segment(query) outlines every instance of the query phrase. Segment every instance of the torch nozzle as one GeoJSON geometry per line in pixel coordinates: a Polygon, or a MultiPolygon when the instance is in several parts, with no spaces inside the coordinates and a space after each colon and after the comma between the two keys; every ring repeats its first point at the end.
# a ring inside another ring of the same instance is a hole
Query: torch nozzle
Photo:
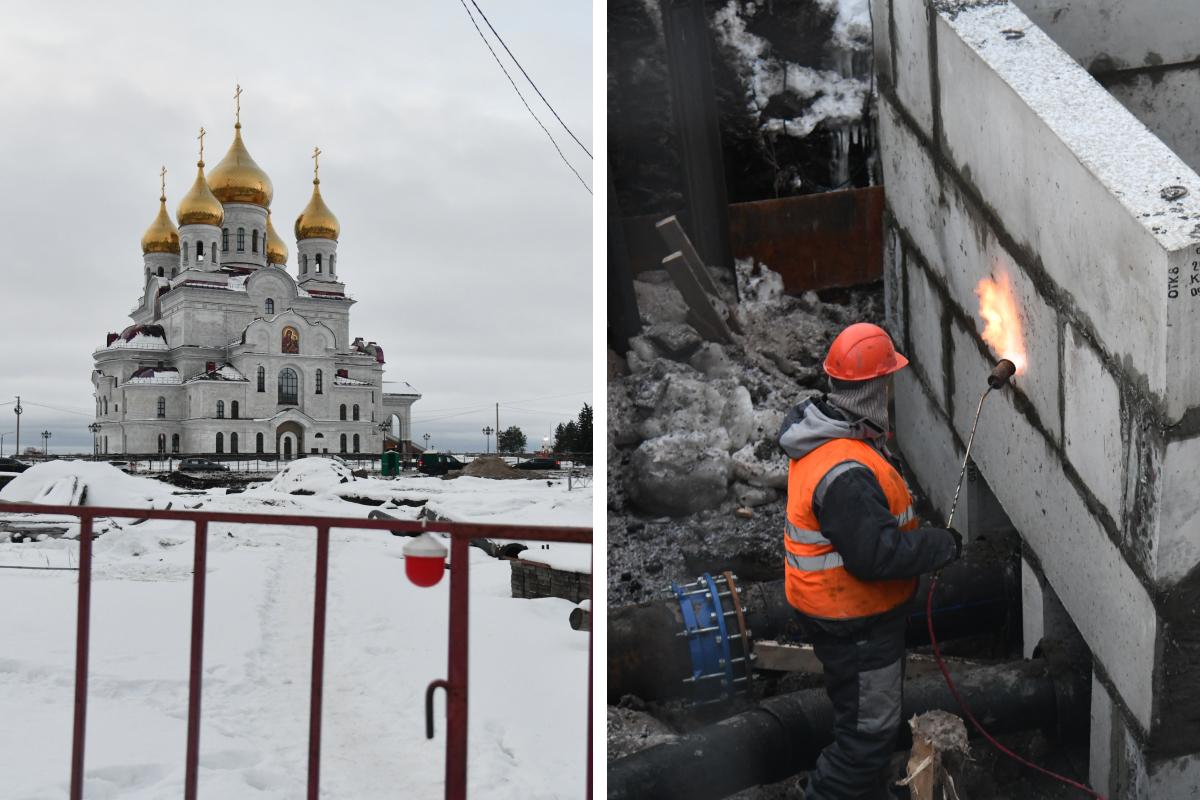
{"type": "Polygon", "coordinates": [[[987,381],[990,388],[995,389],[999,389],[1006,385],[1011,377],[1015,374],[1016,368],[1015,364],[1011,360],[1005,359],[1001,359],[992,370],[988,377],[987,381]]]}

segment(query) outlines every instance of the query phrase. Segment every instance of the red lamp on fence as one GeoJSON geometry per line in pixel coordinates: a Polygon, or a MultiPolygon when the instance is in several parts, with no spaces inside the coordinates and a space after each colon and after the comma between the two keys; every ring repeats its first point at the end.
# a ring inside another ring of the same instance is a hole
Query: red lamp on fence
{"type": "Polygon", "coordinates": [[[413,584],[422,587],[430,587],[437,584],[444,574],[447,549],[438,538],[429,533],[422,533],[405,544],[403,548],[406,575],[413,584]]]}

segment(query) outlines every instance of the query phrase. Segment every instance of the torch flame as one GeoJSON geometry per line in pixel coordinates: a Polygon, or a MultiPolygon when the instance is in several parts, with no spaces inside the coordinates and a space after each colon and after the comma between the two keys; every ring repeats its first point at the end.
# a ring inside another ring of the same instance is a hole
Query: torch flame
{"type": "Polygon", "coordinates": [[[982,336],[984,340],[1000,358],[1007,358],[1015,364],[1017,374],[1023,373],[1026,365],[1026,356],[1021,327],[1020,316],[1008,274],[1002,269],[996,268],[996,279],[985,278],[980,281],[975,290],[980,302],[980,315],[986,324],[982,336]]]}

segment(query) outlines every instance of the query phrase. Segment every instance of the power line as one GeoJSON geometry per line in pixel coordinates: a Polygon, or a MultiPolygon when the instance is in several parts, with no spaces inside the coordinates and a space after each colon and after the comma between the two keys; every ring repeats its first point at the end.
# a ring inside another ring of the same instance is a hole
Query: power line
{"type": "Polygon", "coordinates": [[[524,97],[506,69],[488,40],[479,27],[465,0],[459,0],[471,20],[477,32],[516,92],[527,110],[548,137],[559,156],[581,183],[589,194],[593,194],[590,188],[579,173],[567,159],[553,137],[530,107],[524,97]]]}
{"type": "Polygon", "coordinates": [[[490,22],[486,15],[479,7],[475,0],[471,0],[471,3],[508,54],[529,83],[558,121],[571,137],[590,158],[594,157],[588,149],[575,135],[561,118],[539,89],[490,22]]]}

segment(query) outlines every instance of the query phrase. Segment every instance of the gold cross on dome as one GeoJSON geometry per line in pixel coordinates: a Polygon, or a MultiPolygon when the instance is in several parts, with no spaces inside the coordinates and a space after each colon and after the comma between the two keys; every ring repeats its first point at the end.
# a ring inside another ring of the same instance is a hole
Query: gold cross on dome
{"type": "Polygon", "coordinates": [[[318,172],[319,168],[319,156],[322,152],[319,148],[315,146],[314,148],[312,157],[314,161],[314,180],[318,180],[319,176],[318,172]]]}
{"type": "Polygon", "coordinates": [[[160,192],[161,198],[159,199],[165,200],[165,179],[166,169],[164,164],[160,170],[160,192]]]}
{"type": "Polygon", "coordinates": [[[235,117],[236,125],[240,128],[240,96],[242,92],[240,84],[236,84],[235,99],[235,117]]]}
{"type": "Polygon", "coordinates": [[[199,130],[199,134],[198,138],[200,143],[200,160],[202,163],[203,159],[204,143],[203,141],[206,134],[205,130],[202,126],[199,130]]]}

